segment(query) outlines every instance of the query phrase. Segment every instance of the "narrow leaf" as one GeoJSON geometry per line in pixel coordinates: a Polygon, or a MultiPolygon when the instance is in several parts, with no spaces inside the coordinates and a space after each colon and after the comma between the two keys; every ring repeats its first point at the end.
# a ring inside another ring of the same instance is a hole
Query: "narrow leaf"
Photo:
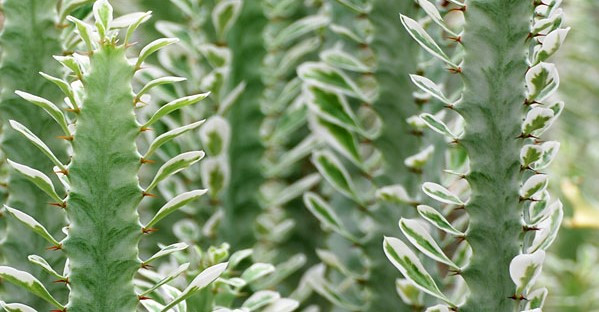
{"type": "Polygon", "coordinates": [[[296,20],[291,24],[279,32],[270,44],[279,47],[288,45],[289,43],[306,34],[319,29],[323,28],[328,25],[331,21],[329,17],[321,15],[314,15],[312,16],[307,16],[300,19],[296,20]]]}
{"type": "Polygon", "coordinates": [[[399,222],[399,226],[402,232],[411,243],[419,250],[427,256],[436,261],[447,265],[455,269],[459,269],[459,267],[449,259],[424,227],[417,220],[401,218],[399,222]]]}
{"type": "Polygon", "coordinates": [[[30,255],[29,254],[28,259],[30,262],[39,266],[45,271],[50,274],[60,279],[65,279],[65,277],[56,272],[48,263],[45,259],[39,256],[35,255],[30,255]]]}
{"type": "Polygon", "coordinates": [[[146,189],[145,192],[149,193],[152,189],[158,185],[158,183],[175,174],[187,168],[196,163],[204,157],[204,152],[200,151],[193,151],[180,154],[174,157],[162,165],[159,169],[154,178],[150,184],[146,189]]]}
{"type": "Polygon", "coordinates": [[[447,32],[454,37],[457,36],[453,31],[448,28],[435,5],[436,4],[434,4],[427,0],[418,0],[418,3],[420,6],[426,13],[431,19],[432,21],[438,25],[447,32]]]}
{"type": "Polygon", "coordinates": [[[187,78],[167,76],[169,77],[163,77],[152,80],[142,87],[142,89],[137,93],[136,98],[137,99],[142,98],[140,97],[149,91],[154,87],[166,84],[170,84],[178,82],[185,81],[186,79],[187,78]]]}
{"type": "Polygon", "coordinates": [[[145,123],[143,127],[148,127],[152,124],[157,121],[164,116],[170,114],[170,113],[183,107],[197,103],[201,101],[210,95],[210,91],[205,93],[199,94],[185,97],[172,101],[168,103],[163,106],[145,123]]]}
{"type": "Polygon", "coordinates": [[[204,126],[200,128],[199,137],[203,147],[209,156],[217,156],[226,153],[230,144],[231,132],[231,128],[228,121],[220,116],[216,115],[209,118],[204,126]]]}
{"type": "Polygon", "coordinates": [[[13,120],[8,120],[11,127],[20,133],[24,136],[35,146],[51,160],[56,166],[62,170],[66,170],[66,168],[58,159],[53,153],[47,145],[32,132],[27,128],[23,125],[13,120]]]}
{"type": "Polygon", "coordinates": [[[434,199],[445,204],[464,205],[464,202],[460,200],[458,196],[454,194],[444,187],[438,184],[430,182],[427,182],[422,185],[422,189],[425,194],[434,199]]]}
{"type": "Polygon", "coordinates": [[[49,242],[54,246],[60,246],[60,243],[47,231],[45,227],[32,217],[25,213],[19,210],[9,207],[5,205],[5,209],[13,216],[19,221],[49,242]]]}
{"type": "Polygon", "coordinates": [[[250,311],[255,311],[266,306],[280,298],[280,294],[278,292],[270,290],[262,290],[254,293],[242,304],[242,308],[246,308],[250,311]]]}
{"type": "Polygon", "coordinates": [[[538,250],[531,254],[522,254],[515,257],[510,264],[510,275],[513,281],[516,285],[516,295],[525,295],[534,284],[537,278],[540,274],[545,257],[545,251],[541,250],[538,250]]]}
{"type": "Polygon", "coordinates": [[[30,94],[26,92],[16,90],[15,93],[22,98],[31,103],[45,110],[59,125],[62,129],[66,136],[70,136],[71,134],[68,128],[68,123],[66,118],[59,108],[49,101],[43,98],[30,94]]]}
{"type": "Polygon", "coordinates": [[[338,191],[348,197],[353,199],[358,202],[360,201],[356,194],[354,185],[346,169],[333,153],[326,151],[315,151],[312,155],[312,162],[327,181],[338,191]]]}
{"type": "Polygon", "coordinates": [[[272,264],[266,263],[254,263],[242,273],[241,278],[246,281],[247,285],[274,272],[276,268],[272,264]]]}
{"type": "Polygon", "coordinates": [[[221,263],[210,267],[201,272],[189,285],[180,295],[163,308],[162,312],[166,312],[184,300],[190,297],[195,293],[211,284],[215,280],[224,272],[227,267],[228,263],[221,263]]]}
{"type": "Polygon", "coordinates": [[[140,50],[140,54],[135,66],[136,68],[140,68],[141,64],[152,54],[161,49],[167,46],[178,42],[180,40],[176,38],[162,38],[155,40],[150,43],[140,50]]]}
{"type": "Polygon", "coordinates": [[[444,103],[448,105],[453,105],[454,103],[446,97],[441,89],[441,87],[436,84],[432,81],[426,77],[413,74],[411,74],[410,77],[413,83],[420,89],[426,93],[429,94],[444,103]]]}
{"type": "Polygon", "coordinates": [[[400,278],[395,280],[396,291],[402,300],[402,301],[411,306],[423,306],[423,292],[417,287],[414,284],[411,280],[400,278]]]}
{"type": "Polygon", "coordinates": [[[557,29],[551,32],[544,37],[541,47],[535,54],[535,64],[542,62],[546,60],[554,54],[560,48],[564,41],[570,29],[570,27],[563,29],[557,29]]]}
{"type": "Polygon", "coordinates": [[[540,230],[535,232],[535,237],[532,244],[528,250],[528,252],[534,252],[538,250],[545,250],[551,246],[557,236],[559,230],[563,219],[563,209],[560,203],[553,212],[549,218],[542,222],[537,226],[540,230]]]}
{"type": "Polygon", "coordinates": [[[63,203],[63,200],[56,192],[52,182],[48,176],[37,170],[27,166],[14,162],[9,159],[7,159],[8,164],[18,172],[24,176],[30,181],[47,194],[53,199],[60,203],[63,203]]]}
{"type": "Polygon", "coordinates": [[[99,0],[94,3],[93,8],[93,14],[99,31],[102,38],[104,37],[106,31],[110,30],[111,25],[113,18],[113,9],[107,0],[99,0]]]}
{"type": "Polygon", "coordinates": [[[541,170],[545,169],[550,165],[557,155],[560,148],[560,143],[555,141],[546,141],[541,146],[543,152],[541,159],[537,162],[533,164],[533,169],[537,170],[541,170]]]}
{"type": "Polygon", "coordinates": [[[433,155],[435,148],[434,150],[434,145],[430,145],[418,153],[414,155],[408,157],[404,160],[404,164],[409,168],[413,170],[420,170],[425,166],[428,161],[433,155]]]}
{"type": "Polygon", "coordinates": [[[188,203],[200,197],[205,194],[208,190],[196,190],[188,192],[179,195],[173,198],[164,205],[160,209],[152,219],[146,224],[144,228],[148,229],[155,225],[156,223],[171,213],[184,206],[188,203]]]}
{"type": "Polygon", "coordinates": [[[445,53],[437,44],[434,40],[423,28],[418,22],[404,15],[400,14],[400,18],[403,25],[413,39],[414,38],[425,50],[446,63],[453,68],[459,68],[456,64],[452,63],[449,57],[445,53]]]}
{"type": "Polygon", "coordinates": [[[157,259],[171,254],[179,251],[187,249],[189,245],[185,243],[176,243],[168,246],[162,247],[159,251],[143,262],[145,264],[151,263],[153,261],[157,259]]]}
{"type": "Polygon", "coordinates": [[[72,16],[69,16],[65,18],[76,25],[77,31],[79,35],[86,45],[88,51],[93,51],[94,49],[94,44],[92,39],[92,35],[94,32],[93,28],[88,24],[72,16]]]}
{"type": "Polygon", "coordinates": [[[328,49],[320,53],[320,58],[326,63],[334,67],[360,73],[368,73],[373,72],[374,69],[352,55],[346,52],[339,48],[331,48],[333,49],[328,49]]]}
{"type": "Polygon", "coordinates": [[[300,305],[300,303],[296,300],[288,298],[279,298],[279,299],[272,303],[262,311],[265,312],[291,312],[296,310],[300,305]]]}
{"type": "Polygon", "coordinates": [[[435,209],[429,206],[425,205],[420,205],[416,208],[421,216],[432,224],[439,229],[449,234],[457,236],[464,236],[465,234],[457,229],[439,212],[435,209]]]}
{"type": "Polygon", "coordinates": [[[347,233],[343,224],[341,220],[337,215],[333,208],[319,196],[315,193],[311,192],[306,192],[303,197],[303,200],[306,207],[320,222],[325,228],[332,230],[338,233],[343,234],[347,233]]]}
{"type": "Polygon", "coordinates": [[[421,120],[431,129],[436,132],[453,139],[457,139],[457,136],[452,133],[444,122],[439,119],[433,115],[426,113],[424,113],[420,115],[421,120]]]}
{"type": "Polygon", "coordinates": [[[28,272],[20,271],[11,267],[4,266],[0,266],[0,278],[6,281],[23,288],[29,292],[33,294],[62,310],[64,309],[64,306],[57,301],[47,290],[40,281],[30,274],[28,272]]]}
{"type": "Polygon", "coordinates": [[[212,10],[212,21],[215,31],[219,38],[224,39],[228,31],[236,21],[240,13],[243,1],[239,0],[225,0],[219,2],[212,10]]]}
{"type": "Polygon", "coordinates": [[[341,71],[323,63],[305,62],[298,67],[298,76],[307,83],[317,85],[318,87],[361,99],[367,101],[369,101],[353,80],[352,80],[345,74],[341,71]]]}
{"type": "Polygon", "coordinates": [[[181,265],[178,268],[171,272],[165,277],[159,281],[153,286],[142,293],[141,292],[140,296],[144,296],[153,292],[160,287],[165,284],[175,279],[176,278],[188,269],[190,265],[190,263],[185,263],[181,265]]]}
{"type": "Polygon", "coordinates": [[[152,141],[147,151],[144,156],[144,159],[147,159],[152,156],[154,152],[164,144],[182,134],[195,129],[202,125],[206,120],[201,120],[188,125],[177,128],[169,131],[159,136],[152,141]]]}
{"type": "Polygon", "coordinates": [[[0,307],[4,309],[7,312],[38,312],[38,311],[30,307],[23,304],[17,303],[5,303],[4,301],[0,301],[0,307]]]}
{"type": "Polygon", "coordinates": [[[425,312],[451,312],[450,308],[444,305],[439,304],[439,305],[432,306],[426,309],[425,312]]]}
{"type": "Polygon", "coordinates": [[[401,272],[404,277],[414,283],[414,285],[424,292],[444,301],[450,303],[450,300],[441,292],[433,279],[424,267],[416,255],[411,251],[407,245],[397,238],[389,237],[384,237],[384,251],[387,257],[397,269],[401,272]]]}
{"type": "Polygon", "coordinates": [[[138,13],[134,16],[130,16],[130,20],[126,23],[130,23],[127,30],[124,41],[124,44],[128,44],[130,40],[130,39],[135,31],[141,24],[145,22],[151,18],[151,11],[147,11],[149,12],[142,13],[138,13]]]}

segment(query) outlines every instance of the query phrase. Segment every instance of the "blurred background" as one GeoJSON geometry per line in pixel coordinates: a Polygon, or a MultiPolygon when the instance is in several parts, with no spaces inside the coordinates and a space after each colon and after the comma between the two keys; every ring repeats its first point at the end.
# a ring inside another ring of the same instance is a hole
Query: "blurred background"
{"type": "MultiPolygon", "coordinates": [[[[545,312],[599,312],[599,138],[599,66],[599,0],[566,0],[563,5],[568,25],[572,27],[565,44],[560,51],[555,60],[560,72],[561,82],[559,95],[566,103],[566,108],[556,127],[552,128],[550,136],[562,143],[558,160],[552,163],[552,182],[553,194],[559,194],[564,204],[565,214],[564,222],[557,241],[552,248],[553,253],[549,254],[540,283],[548,286],[550,294],[544,308],[545,312]]],[[[153,8],[156,20],[173,20],[179,17],[168,9],[170,1],[162,0],[124,0],[113,1],[120,12],[129,12],[153,8]],[[166,8],[162,10],[154,9],[161,7],[166,8]]],[[[148,37],[154,37],[156,33],[150,26],[144,31],[154,33],[148,37]]],[[[401,26],[398,18],[397,27],[401,26]]]]}

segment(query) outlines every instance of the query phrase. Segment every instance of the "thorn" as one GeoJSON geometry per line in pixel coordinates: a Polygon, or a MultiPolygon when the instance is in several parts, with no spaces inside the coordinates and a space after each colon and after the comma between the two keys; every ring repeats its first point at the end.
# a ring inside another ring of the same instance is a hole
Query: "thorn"
{"type": "Polygon", "coordinates": [[[144,192],[142,194],[143,197],[156,197],[158,196],[150,193],[144,192]]]}
{"type": "Polygon", "coordinates": [[[72,112],[77,114],[80,113],[80,109],[78,108],[74,109],[68,108],[64,109],[69,112],[72,112]]]}
{"type": "Polygon", "coordinates": [[[53,281],[53,283],[65,283],[65,285],[68,284],[70,284],[69,279],[68,277],[64,279],[61,279],[53,281]]]}
{"type": "Polygon", "coordinates": [[[152,129],[147,127],[141,127],[140,130],[140,132],[149,131],[153,130],[152,129]]]}
{"type": "Polygon", "coordinates": [[[462,37],[460,36],[450,36],[447,38],[458,43],[463,44],[462,41],[462,37]]]}
{"type": "Polygon", "coordinates": [[[142,228],[142,234],[148,234],[158,231],[158,229],[156,228],[142,228]]]}
{"type": "Polygon", "coordinates": [[[537,227],[530,227],[526,225],[525,225],[522,227],[524,232],[533,231],[538,231],[541,229],[537,227]]]}
{"type": "Polygon", "coordinates": [[[462,271],[458,269],[455,269],[451,268],[447,271],[451,272],[449,274],[450,276],[454,276],[461,275],[462,273],[462,271]]]}
{"type": "Polygon", "coordinates": [[[137,42],[133,42],[131,43],[126,43],[125,45],[125,49],[127,49],[137,44],[137,42]]]}
{"type": "Polygon", "coordinates": [[[51,250],[53,251],[62,250],[62,244],[58,244],[60,245],[57,245],[46,248],[46,250],[51,250]]]}
{"type": "Polygon", "coordinates": [[[463,73],[462,72],[462,68],[458,66],[458,67],[455,68],[451,67],[453,68],[448,68],[448,71],[453,74],[463,73]]]}
{"type": "Polygon", "coordinates": [[[57,138],[69,141],[73,141],[74,137],[72,135],[70,136],[57,136],[57,138]]]}
{"type": "Polygon", "coordinates": [[[143,164],[154,164],[155,162],[154,160],[146,159],[142,157],[140,160],[140,163],[143,164]]]}
{"type": "Polygon", "coordinates": [[[444,105],[444,108],[452,110],[454,110],[454,105],[450,104],[446,104],[448,105],[444,105]]]}
{"type": "Polygon", "coordinates": [[[67,312],[67,308],[65,308],[61,310],[58,309],[50,310],[50,312],[67,312]]]}
{"type": "Polygon", "coordinates": [[[447,11],[449,12],[456,11],[460,11],[465,12],[467,7],[465,4],[464,6],[458,8],[454,8],[447,11]]]}
{"type": "Polygon", "coordinates": [[[458,244],[466,240],[466,236],[465,235],[461,235],[456,237],[456,241],[458,244]]]}
{"type": "Polygon", "coordinates": [[[60,173],[66,176],[68,176],[69,172],[68,173],[68,169],[62,169],[54,172],[56,173],[60,173]]]}
{"type": "Polygon", "coordinates": [[[49,203],[49,205],[62,208],[65,209],[67,208],[67,206],[66,202],[62,202],[58,203],[49,203]]]}
{"type": "Polygon", "coordinates": [[[145,296],[140,296],[142,295],[138,296],[138,299],[139,301],[144,300],[149,300],[152,298],[145,296]]]}
{"type": "Polygon", "coordinates": [[[149,264],[143,263],[141,264],[141,268],[145,269],[149,269],[153,268],[153,266],[149,264]]]}
{"type": "Polygon", "coordinates": [[[513,295],[507,298],[509,298],[510,299],[519,301],[524,300],[528,301],[528,299],[522,295],[513,295]]]}

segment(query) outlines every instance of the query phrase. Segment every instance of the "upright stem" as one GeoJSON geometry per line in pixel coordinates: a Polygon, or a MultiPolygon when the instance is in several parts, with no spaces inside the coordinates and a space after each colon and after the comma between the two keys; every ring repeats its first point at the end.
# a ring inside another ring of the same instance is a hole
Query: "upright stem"
{"type": "MultiPolygon", "coordinates": [[[[56,136],[60,135],[60,129],[51,118],[42,109],[28,103],[13,93],[17,89],[26,91],[57,102],[63,97],[58,89],[37,73],[42,71],[52,75],[58,75],[60,65],[52,59],[52,55],[59,55],[61,50],[59,29],[55,27],[56,11],[56,1],[42,0],[5,0],[2,4],[3,8],[4,24],[0,40],[2,54],[0,60],[0,114],[3,128],[0,147],[5,157],[45,172],[50,172],[52,167],[43,154],[7,124],[10,119],[18,120],[46,143],[60,159],[64,157],[64,145],[56,136]]],[[[59,232],[64,220],[56,210],[48,205],[49,198],[21,175],[11,170],[7,185],[8,193],[7,205],[19,207],[25,213],[33,215],[48,228],[51,233],[59,232]]],[[[31,272],[37,276],[48,278],[39,267],[30,264],[27,260],[28,255],[35,254],[47,247],[47,242],[17,222],[7,222],[0,239],[0,256],[3,264],[7,264],[19,269],[31,272]]],[[[48,310],[49,306],[41,300],[7,283],[2,283],[0,293],[2,297],[27,303],[39,310],[48,310]]],[[[52,264],[57,261],[59,253],[47,255],[47,259],[52,264]]]]}
{"type": "Polygon", "coordinates": [[[519,155],[523,142],[518,138],[523,116],[525,93],[524,77],[527,70],[528,34],[533,11],[532,1],[514,0],[471,0],[466,2],[464,35],[462,39],[465,52],[462,74],[465,86],[463,97],[456,110],[465,118],[466,134],[460,142],[468,152],[471,172],[467,178],[473,193],[466,209],[471,219],[466,239],[474,251],[470,264],[462,273],[471,292],[465,305],[460,308],[460,312],[479,312],[514,311],[517,302],[509,298],[514,295],[514,284],[509,275],[510,262],[520,251],[522,230],[519,197],[520,170],[519,155]]]}
{"type": "Polygon", "coordinates": [[[140,267],[137,246],[142,234],[137,208],[143,193],[138,182],[137,173],[140,166],[140,157],[134,141],[141,130],[135,119],[131,83],[134,70],[125,57],[125,49],[106,43],[90,57],[91,71],[84,79],[86,94],[82,109],[78,116],[76,133],[73,140],[73,155],[69,170],[71,189],[67,202],[67,214],[70,221],[69,234],[64,243],[64,250],[70,260],[70,281],[71,291],[68,312],[107,311],[135,311],[138,302],[133,285],[133,276],[140,267]]]}

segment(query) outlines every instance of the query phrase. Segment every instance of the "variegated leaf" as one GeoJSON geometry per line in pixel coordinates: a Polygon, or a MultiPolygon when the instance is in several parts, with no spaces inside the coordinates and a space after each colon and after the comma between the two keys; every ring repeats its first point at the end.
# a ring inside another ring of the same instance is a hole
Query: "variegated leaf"
{"type": "Polygon", "coordinates": [[[563,219],[563,210],[562,205],[558,205],[554,210],[550,217],[538,224],[537,227],[541,230],[535,231],[535,237],[531,245],[528,250],[528,252],[535,252],[538,250],[545,250],[550,247],[553,242],[557,236],[559,230],[563,219]]]}
{"type": "Polygon", "coordinates": [[[545,251],[541,250],[538,250],[531,254],[522,254],[515,257],[510,264],[510,275],[513,281],[516,285],[516,295],[525,295],[534,284],[537,278],[540,274],[545,257],[545,251]]]}
{"type": "Polygon", "coordinates": [[[402,274],[407,279],[414,283],[414,285],[424,292],[446,302],[450,303],[450,300],[441,292],[433,279],[424,267],[416,255],[411,251],[407,245],[397,238],[389,237],[384,237],[384,251],[387,257],[402,274]]]}
{"type": "Polygon", "coordinates": [[[209,267],[204,270],[194,278],[190,284],[182,291],[180,295],[173,300],[166,306],[163,308],[161,312],[166,312],[181,302],[185,300],[190,297],[198,291],[208,286],[220,276],[224,272],[227,267],[228,263],[225,262],[209,267]]]}
{"type": "Polygon", "coordinates": [[[426,93],[434,97],[440,101],[448,105],[453,105],[454,103],[445,96],[440,86],[435,83],[429,79],[423,76],[412,74],[411,73],[410,77],[413,83],[420,89],[426,93]]]}
{"type": "Polygon", "coordinates": [[[425,194],[434,199],[445,204],[464,205],[464,202],[460,200],[460,198],[444,187],[438,184],[430,182],[427,182],[422,185],[422,189],[425,194]]]}
{"type": "Polygon", "coordinates": [[[436,132],[453,139],[455,139],[458,137],[456,135],[452,133],[452,132],[445,123],[432,114],[425,113],[420,115],[421,120],[431,129],[436,132]]]}
{"type": "Polygon", "coordinates": [[[177,210],[185,205],[190,202],[200,197],[205,194],[208,190],[195,190],[188,192],[184,193],[177,196],[168,201],[165,205],[163,205],[150,221],[146,224],[144,228],[148,229],[155,225],[159,221],[171,213],[177,210]]]}
{"type": "Polygon", "coordinates": [[[152,191],[154,187],[158,186],[158,183],[175,174],[187,168],[201,160],[204,156],[204,152],[200,151],[193,151],[180,154],[176,156],[169,160],[160,167],[154,178],[145,191],[148,193],[152,191]]]}
{"type": "Polygon", "coordinates": [[[55,299],[47,290],[40,281],[30,274],[26,272],[15,269],[11,267],[4,266],[0,266],[0,277],[5,281],[15,285],[23,288],[27,291],[35,295],[63,311],[64,306],[55,299]]]}
{"type": "Polygon", "coordinates": [[[464,236],[465,234],[457,229],[439,212],[435,209],[429,206],[425,205],[420,205],[416,208],[421,216],[432,224],[439,229],[449,234],[457,236],[464,236]]]}
{"type": "Polygon", "coordinates": [[[529,69],[525,76],[525,79],[528,92],[527,100],[530,104],[534,101],[541,102],[556,91],[560,82],[556,66],[553,64],[541,62],[529,69]]]}
{"type": "Polygon", "coordinates": [[[19,221],[49,242],[54,246],[60,246],[60,243],[47,231],[45,227],[32,217],[25,213],[19,210],[9,207],[5,205],[5,209],[13,216],[19,221]]]}
{"type": "Polygon", "coordinates": [[[174,111],[186,106],[191,105],[197,103],[201,101],[210,95],[210,92],[205,92],[207,93],[198,94],[177,99],[170,102],[161,107],[154,114],[143,126],[143,128],[147,128],[155,122],[161,119],[162,117],[167,115],[174,111]]]}
{"type": "Polygon", "coordinates": [[[520,190],[520,196],[525,199],[538,199],[539,197],[546,188],[548,184],[549,180],[547,175],[543,174],[536,174],[527,179],[524,183],[520,190]]]}
{"type": "Polygon", "coordinates": [[[452,62],[445,52],[442,50],[434,40],[424,29],[418,22],[404,15],[400,14],[400,18],[403,25],[408,32],[425,50],[446,63],[453,68],[458,68],[458,66],[452,62]]]}
{"type": "Polygon", "coordinates": [[[459,267],[448,258],[434,239],[423,226],[419,223],[420,221],[412,219],[401,218],[399,222],[399,226],[402,232],[411,243],[419,250],[427,256],[436,261],[447,265],[455,269],[459,269],[459,267]]]}

